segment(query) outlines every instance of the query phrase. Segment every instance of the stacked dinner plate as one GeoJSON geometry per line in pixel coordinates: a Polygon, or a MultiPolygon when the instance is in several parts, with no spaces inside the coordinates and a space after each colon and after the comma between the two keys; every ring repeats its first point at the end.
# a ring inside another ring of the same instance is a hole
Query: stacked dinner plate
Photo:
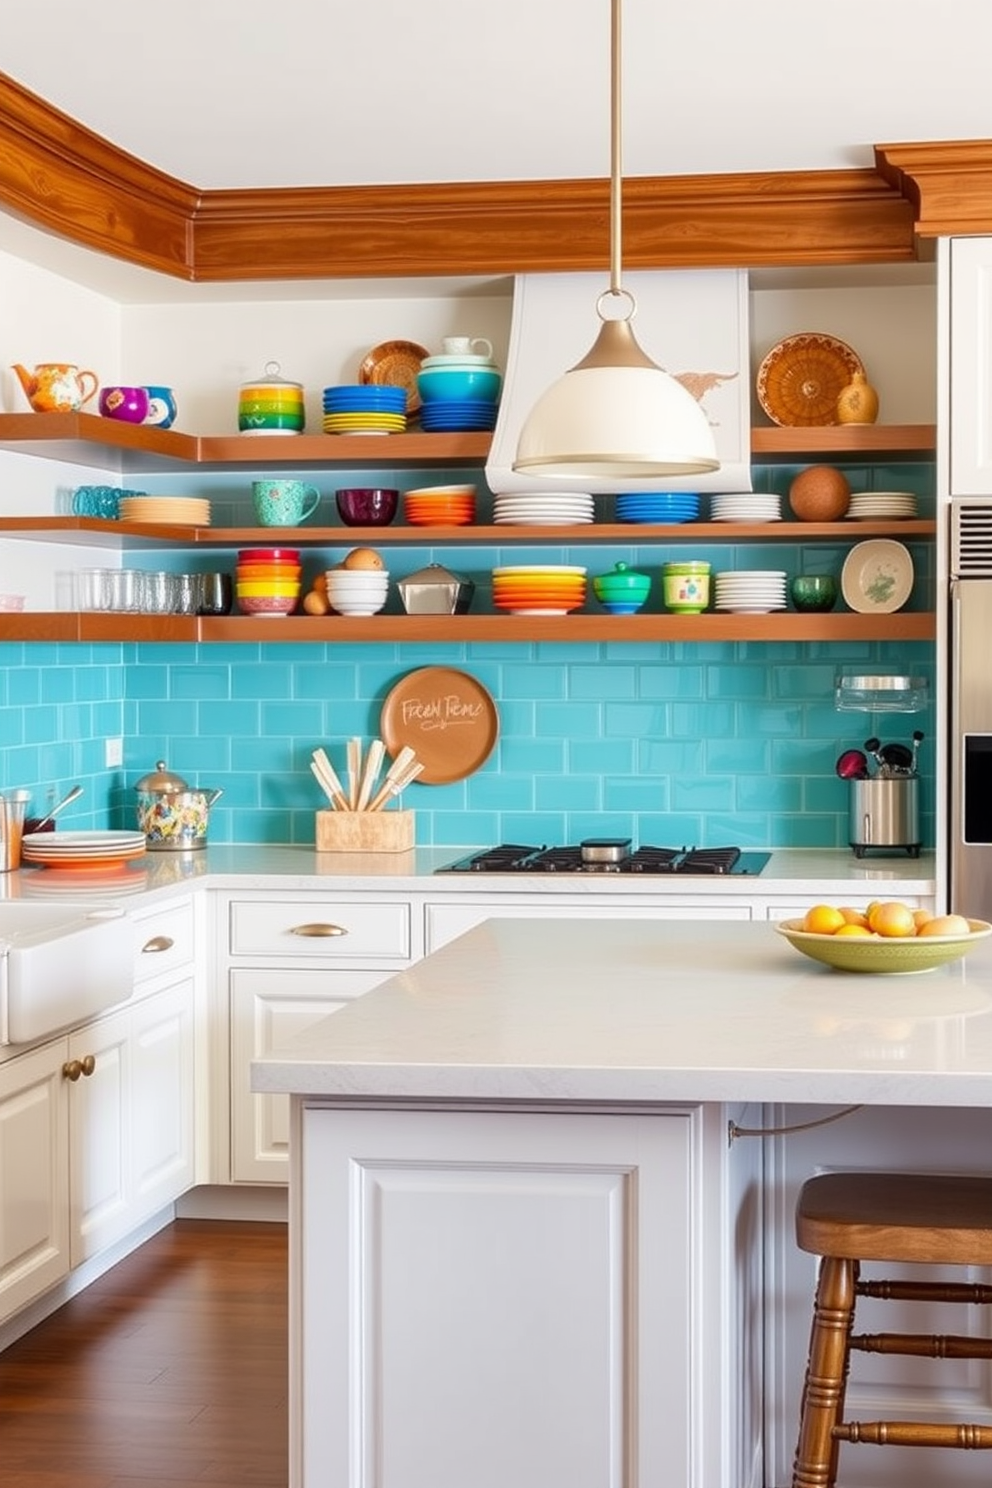
{"type": "Polygon", "coordinates": [[[408,491],[404,498],[405,520],[412,525],[469,525],[475,520],[476,488],[473,484],[418,488],[408,491]]]}
{"type": "Polygon", "coordinates": [[[558,526],[588,524],[594,521],[594,503],[591,495],[584,493],[514,493],[498,495],[494,498],[494,523],[500,525],[539,525],[558,526]]]}
{"type": "Polygon", "coordinates": [[[328,434],[381,435],[405,432],[407,425],[407,396],[405,388],[378,384],[357,384],[328,387],[323,390],[323,431],[328,434]]]}
{"type": "Polygon", "coordinates": [[[625,523],[676,524],[695,520],[699,513],[699,495],[689,493],[635,492],[619,494],[615,497],[617,521],[625,523]]]}
{"type": "Polygon", "coordinates": [[[917,500],[914,494],[902,492],[870,492],[852,494],[846,516],[858,520],[894,520],[911,519],[917,516],[917,500]]]}
{"type": "Polygon", "coordinates": [[[146,839],[141,831],[62,831],[27,834],[22,838],[22,857],[24,862],[51,869],[75,872],[111,872],[119,870],[129,861],[143,855],[146,850],[146,839]]]}
{"type": "Polygon", "coordinates": [[[716,610],[740,613],[762,613],[786,609],[786,590],[787,576],[784,571],[756,570],[742,571],[718,572],[714,578],[714,605],[716,610]]]}
{"type": "Polygon", "coordinates": [[[780,495],[750,492],[714,494],[711,498],[710,509],[711,520],[715,522],[762,523],[781,520],[781,499],[780,495]]]}
{"type": "Polygon", "coordinates": [[[505,612],[520,615],[561,615],[582,607],[586,598],[586,567],[540,564],[500,567],[492,570],[494,608],[505,612]]]}
{"type": "Polygon", "coordinates": [[[189,497],[151,496],[130,496],[121,499],[119,505],[120,519],[126,522],[137,522],[149,524],[169,524],[193,526],[209,526],[211,519],[210,502],[206,499],[189,497]]]}

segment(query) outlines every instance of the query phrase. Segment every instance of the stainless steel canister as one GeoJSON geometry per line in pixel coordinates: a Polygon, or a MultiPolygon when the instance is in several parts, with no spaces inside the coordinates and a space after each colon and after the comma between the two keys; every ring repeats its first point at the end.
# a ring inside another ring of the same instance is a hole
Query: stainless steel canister
{"type": "Polygon", "coordinates": [[[849,840],[856,856],[863,856],[867,849],[903,849],[916,857],[920,849],[919,812],[919,776],[855,779],[849,782],[850,796],[849,840]]]}

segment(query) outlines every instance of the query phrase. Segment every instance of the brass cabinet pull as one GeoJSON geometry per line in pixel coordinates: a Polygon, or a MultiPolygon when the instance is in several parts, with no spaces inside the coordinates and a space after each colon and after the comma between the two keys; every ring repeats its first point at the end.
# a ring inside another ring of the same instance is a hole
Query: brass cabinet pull
{"type": "Polygon", "coordinates": [[[142,948],[142,954],[149,953],[160,953],[170,950],[175,944],[173,938],[163,935],[159,935],[153,937],[144,944],[142,948]]]}
{"type": "Polygon", "coordinates": [[[326,938],[346,935],[348,932],[346,928],[335,924],[324,922],[313,922],[292,927],[289,933],[296,936],[318,938],[326,938]]]}
{"type": "Polygon", "coordinates": [[[78,1081],[82,1075],[88,1077],[94,1073],[96,1066],[96,1060],[94,1055],[88,1054],[81,1059],[70,1060],[63,1064],[62,1071],[63,1077],[73,1082],[78,1081]]]}

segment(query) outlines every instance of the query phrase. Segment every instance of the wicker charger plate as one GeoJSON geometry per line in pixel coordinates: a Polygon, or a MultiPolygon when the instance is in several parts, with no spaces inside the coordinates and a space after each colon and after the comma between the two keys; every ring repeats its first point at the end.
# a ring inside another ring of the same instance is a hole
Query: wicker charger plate
{"type": "Polygon", "coordinates": [[[837,424],[837,398],[856,373],[864,373],[865,369],[856,352],[846,343],[829,335],[817,333],[800,333],[784,339],[769,351],[759,367],[756,382],[757,396],[763,411],[778,425],[792,428],[837,424]]]}
{"type": "Polygon", "coordinates": [[[395,340],[382,343],[371,349],[359,367],[359,383],[403,387],[407,393],[406,407],[407,415],[411,416],[421,408],[421,400],[417,386],[417,380],[423,359],[429,355],[427,349],[417,343],[401,340],[395,340]]]}

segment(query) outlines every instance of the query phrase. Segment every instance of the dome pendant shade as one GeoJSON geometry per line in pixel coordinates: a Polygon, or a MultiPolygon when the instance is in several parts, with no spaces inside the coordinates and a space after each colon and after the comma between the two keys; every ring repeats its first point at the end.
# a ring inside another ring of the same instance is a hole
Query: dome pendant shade
{"type": "Polygon", "coordinates": [[[538,399],[521,429],[513,469],[538,476],[576,478],[654,478],[710,472],[719,468],[712,431],[700,405],[679,382],[656,366],[642,351],[627,320],[604,320],[596,341],[585,358],[556,381],[538,399]]]}

